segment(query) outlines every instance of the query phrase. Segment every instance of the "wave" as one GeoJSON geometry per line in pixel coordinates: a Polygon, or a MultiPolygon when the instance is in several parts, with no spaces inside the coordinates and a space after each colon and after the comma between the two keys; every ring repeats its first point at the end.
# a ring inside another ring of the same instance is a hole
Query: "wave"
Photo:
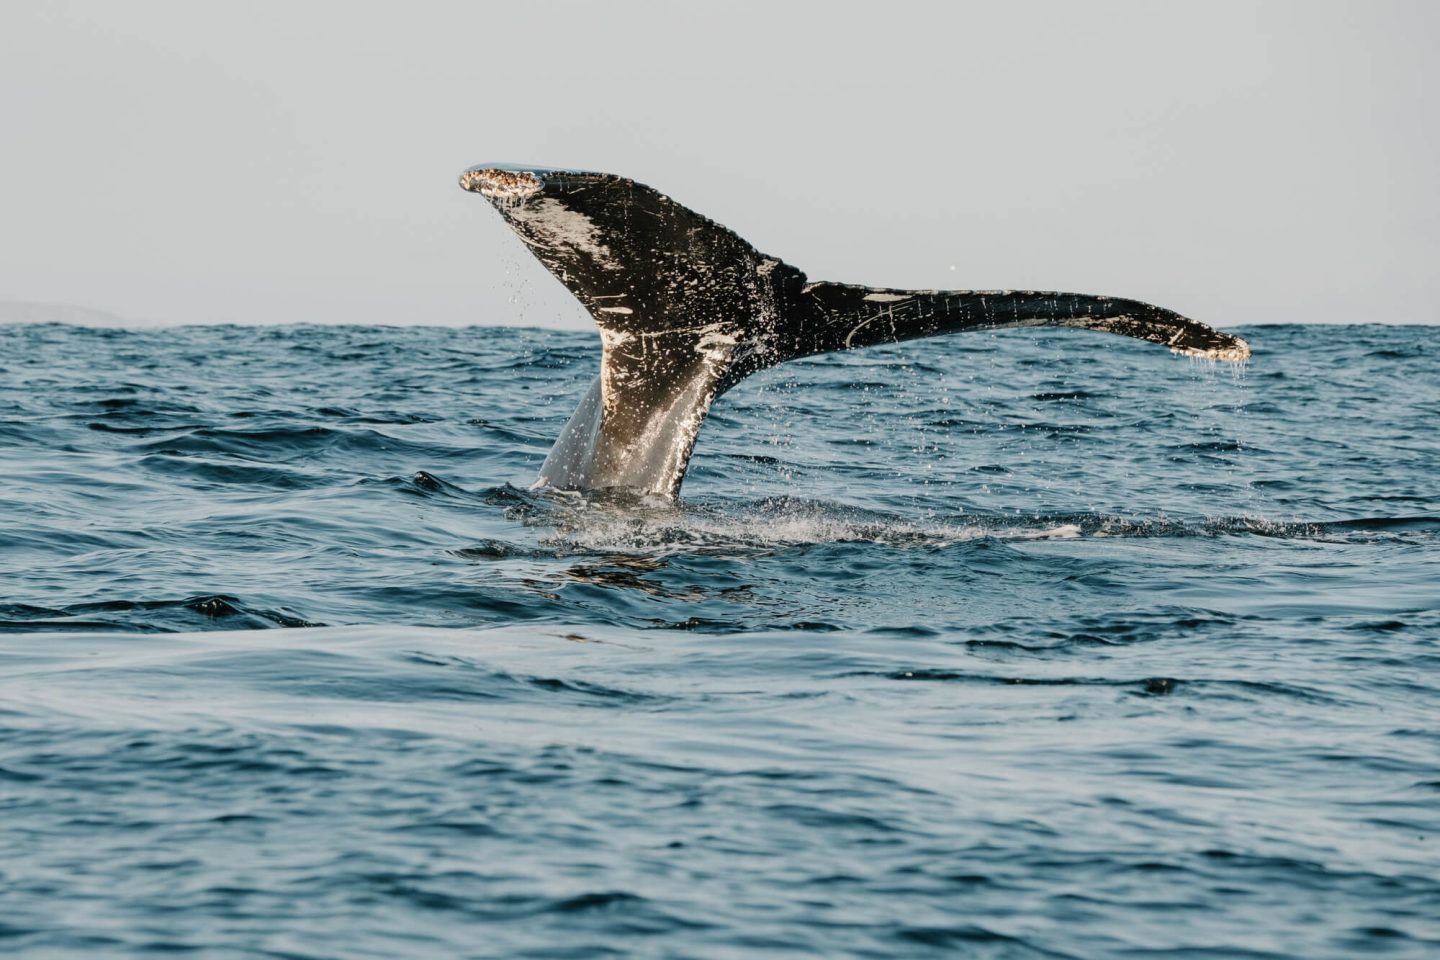
{"type": "Polygon", "coordinates": [[[623,495],[583,495],[551,490],[526,491],[507,485],[484,491],[485,502],[502,507],[508,517],[529,525],[553,529],[542,541],[558,550],[683,552],[781,548],[843,543],[935,549],[982,539],[1005,541],[1256,536],[1276,539],[1339,542],[1433,538],[1440,533],[1440,516],[1367,517],[1332,521],[1288,521],[1252,516],[1188,518],[1123,516],[1097,513],[1009,514],[968,513],[936,516],[926,520],[837,502],[780,496],[744,501],[716,499],[675,503],[623,495]]]}
{"type": "Polygon", "coordinates": [[[175,600],[148,600],[114,599],[83,602],[60,607],[51,607],[22,603],[0,604],[0,632],[69,631],[136,632],[176,632],[211,629],[250,629],[280,627],[316,627],[324,624],[308,620],[288,610],[247,603],[234,596],[220,595],[199,595],[175,600]]]}

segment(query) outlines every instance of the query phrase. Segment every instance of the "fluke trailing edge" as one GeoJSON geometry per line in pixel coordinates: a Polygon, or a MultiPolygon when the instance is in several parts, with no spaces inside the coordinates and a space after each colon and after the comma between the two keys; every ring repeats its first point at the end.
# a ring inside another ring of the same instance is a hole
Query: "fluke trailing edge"
{"type": "Polygon", "coordinates": [[[1113,333],[1161,344],[1181,354],[1237,362],[1251,355],[1245,341],[1156,306],[1129,299],[1066,293],[1022,291],[906,291],[809,280],[801,270],[761,253],[731,231],[646,186],[612,174],[506,165],[479,165],[463,172],[460,185],[487,198],[535,255],[587,308],[600,329],[603,345],[601,371],[548,455],[536,484],[583,490],[618,488],[673,497],[678,493],[701,425],[713,400],[749,374],[797,357],[963,331],[1030,326],[1064,326],[1113,333]]]}

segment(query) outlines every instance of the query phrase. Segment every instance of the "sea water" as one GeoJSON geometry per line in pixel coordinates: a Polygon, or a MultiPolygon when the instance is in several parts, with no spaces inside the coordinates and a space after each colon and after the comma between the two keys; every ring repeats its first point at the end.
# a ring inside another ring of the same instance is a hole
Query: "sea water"
{"type": "Polygon", "coordinates": [[[1242,330],[1256,352],[1245,368],[1209,365],[1116,337],[1060,331],[971,334],[794,362],[746,381],[715,405],[677,505],[529,491],[545,452],[597,370],[598,339],[587,333],[498,328],[194,327],[146,331],[15,325],[0,328],[0,947],[5,957],[395,958],[400,957],[1440,957],[1440,327],[1270,326],[1242,330]]]}

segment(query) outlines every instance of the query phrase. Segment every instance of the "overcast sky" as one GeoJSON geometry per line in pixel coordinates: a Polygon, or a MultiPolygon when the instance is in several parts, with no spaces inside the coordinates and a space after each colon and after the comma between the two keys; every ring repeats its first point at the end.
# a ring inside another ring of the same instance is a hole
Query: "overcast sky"
{"type": "Polygon", "coordinates": [[[583,310],[533,261],[485,202],[455,185],[462,167],[502,159],[617,172],[651,184],[818,278],[900,287],[1055,289],[1138,296],[1219,326],[1263,322],[1440,322],[1439,2],[1226,2],[762,3],[506,2],[65,3],[4,0],[0,27],[0,300],[72,304],[111,312],[133,323],[236,322],[496,323],[588,327],[583,310]]]}

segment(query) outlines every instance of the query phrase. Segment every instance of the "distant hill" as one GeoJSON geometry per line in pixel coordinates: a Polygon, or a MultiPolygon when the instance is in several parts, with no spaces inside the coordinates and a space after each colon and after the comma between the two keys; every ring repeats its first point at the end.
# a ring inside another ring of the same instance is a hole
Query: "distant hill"
{"type": "Polygon", "coordinates": [[[124,327],[129,328],[158,326],[155,322],[137,321],[102,310],[68,304],[0,300],[0,324],[11,323],[55,323],[93,327],[124,327]]]}

